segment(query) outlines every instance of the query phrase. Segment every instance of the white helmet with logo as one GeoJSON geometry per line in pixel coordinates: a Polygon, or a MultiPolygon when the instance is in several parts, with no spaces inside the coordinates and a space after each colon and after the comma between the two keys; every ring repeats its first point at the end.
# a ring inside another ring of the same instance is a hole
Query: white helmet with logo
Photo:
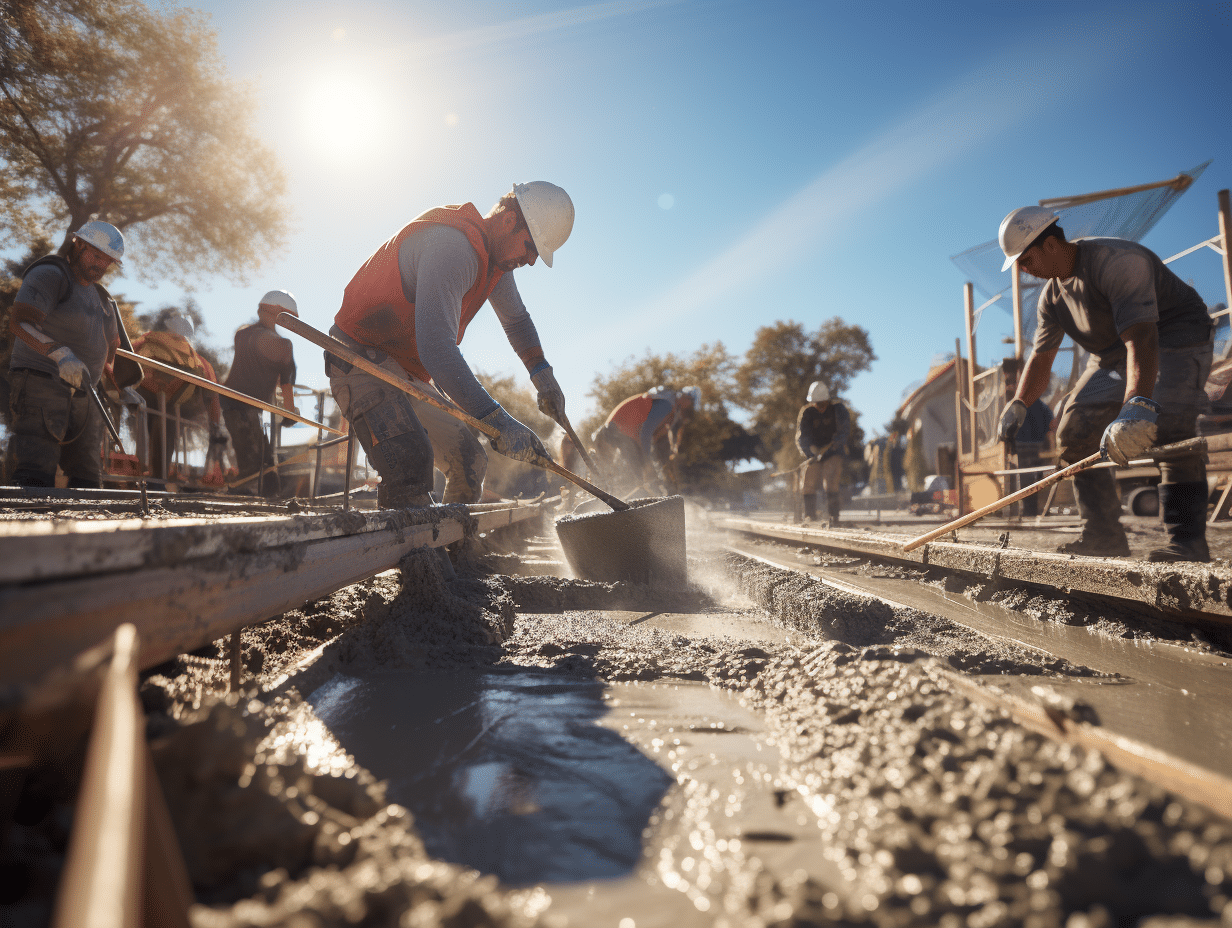
{"type": "Polygon", "coordinates": [[[299,315],[295,298],[286,290],[270,290],[259,300],[259,307],[272,306],[298,317],[299,315]]]}
{"type": "Polygon", "coordinates": [[[826,384],[820,381],[816,381],[810,384],[807,396],[807,402],[812,403],[830,401],[830,393],[826,384]]]}
{"type": "Polygon", "coordinates": [[[539,256],[549,268],[553,266],[553,253],[563,245],[570,236],[574,221],[574,207],[568,194],[560,187],[546,181],[535,181],[524,184],[515,184],[513,190],[539,256]]]}
{"type": "Polygon", "coordinates": [[[1047,208],[1036,206],[1028,206],[1014,210],[1003,219],[999,231],[999,243],[1006,257],[1001,271],[1006,271],[1044,230],[1057,221],[1058,215],[1047,208]]]}
{"type": "Polygon", "coordinates": [[[122,266],[122,259],[125,248],[124,238],[119,230],[111,224],[101,220],[91,220],[71,235],[77,239],[87,243],[114,260],[117,266],[122,266]]]}

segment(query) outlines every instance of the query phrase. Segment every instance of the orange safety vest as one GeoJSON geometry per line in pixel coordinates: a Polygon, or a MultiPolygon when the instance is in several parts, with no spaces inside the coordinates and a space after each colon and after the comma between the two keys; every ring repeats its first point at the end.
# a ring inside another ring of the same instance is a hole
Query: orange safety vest
{"type": "Polygon", "coordinates": [[[475,282],[463,298],[456,343],[460,344],[469,323],[482,307],[504,272],[491,266],[482,217],[472,203],[434,208],[424,212],[384,244],[364,264],[346,287],[342,306],[335,318],[335,324],[356,342],[384,351],[413,376],[426,382],[431,379],[418,354],[415,335],[415,306],[407,300],[403,290],[398,258],[400,246],[408,236],[432,224],[447,225],[463,232],[478,255],[479,267],[475,282]]]}
{"type": "Polygon", "coordinates": [[[622,401],[612,412],[608,418],[607,423],[614,426],[629,437],[640,440],[641,429],[651,411],[654,401],[648,394],[641,394],[622,401]]]}

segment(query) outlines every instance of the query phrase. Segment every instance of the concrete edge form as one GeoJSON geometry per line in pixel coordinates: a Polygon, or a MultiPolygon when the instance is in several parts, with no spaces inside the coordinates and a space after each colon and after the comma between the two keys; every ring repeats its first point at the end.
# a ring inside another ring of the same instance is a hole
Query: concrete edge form
{"type": "Polygon", "coordinates": [[[828,530],[752,520],[730,518],[715,520],[714,527],[850,553],[981,576],[1030,583],[1069,592],[1079,592],[1146,605],[1176,615],[1194,615],[1225,622],[1232,621],[1232,572],[1199,564],[1152,564],[1140,561],[1034,552],[1025,549],[949,542],[931,542],[909,553],[901,548],[906,536],[828,530]]]}

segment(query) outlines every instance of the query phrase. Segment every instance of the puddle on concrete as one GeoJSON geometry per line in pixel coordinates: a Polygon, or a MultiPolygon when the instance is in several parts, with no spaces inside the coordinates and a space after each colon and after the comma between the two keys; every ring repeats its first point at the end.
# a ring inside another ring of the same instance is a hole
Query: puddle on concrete
{"type": "Polygon", "coordinates": [[[319,717],[356,761],[388,784],[387,798],[410,809],[429,854],[496,875],[508,885],[605,879],[631,874],[641,858],[642,831],[674,778],[598,720],[608,712],[602,682],[536,672],[459,670],[449,672],[391,671],[368,674],[363,679],[338,675],[308,697],[319,717]]]}

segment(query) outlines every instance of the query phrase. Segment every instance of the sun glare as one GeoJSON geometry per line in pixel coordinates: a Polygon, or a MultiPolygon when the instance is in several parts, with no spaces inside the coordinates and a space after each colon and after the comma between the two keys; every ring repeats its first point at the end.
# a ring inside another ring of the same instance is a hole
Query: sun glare
{"type": "Polygon", "coordinates": [[[303,106],[303,117],[308,142],[313,150],[332,161],[358,163],[369,160],[385,140],[383,130],[388,114],[381,113],[381,102],[376,84],[353,75],[337,74],[323,77],[306,85],[303,106]]]}

